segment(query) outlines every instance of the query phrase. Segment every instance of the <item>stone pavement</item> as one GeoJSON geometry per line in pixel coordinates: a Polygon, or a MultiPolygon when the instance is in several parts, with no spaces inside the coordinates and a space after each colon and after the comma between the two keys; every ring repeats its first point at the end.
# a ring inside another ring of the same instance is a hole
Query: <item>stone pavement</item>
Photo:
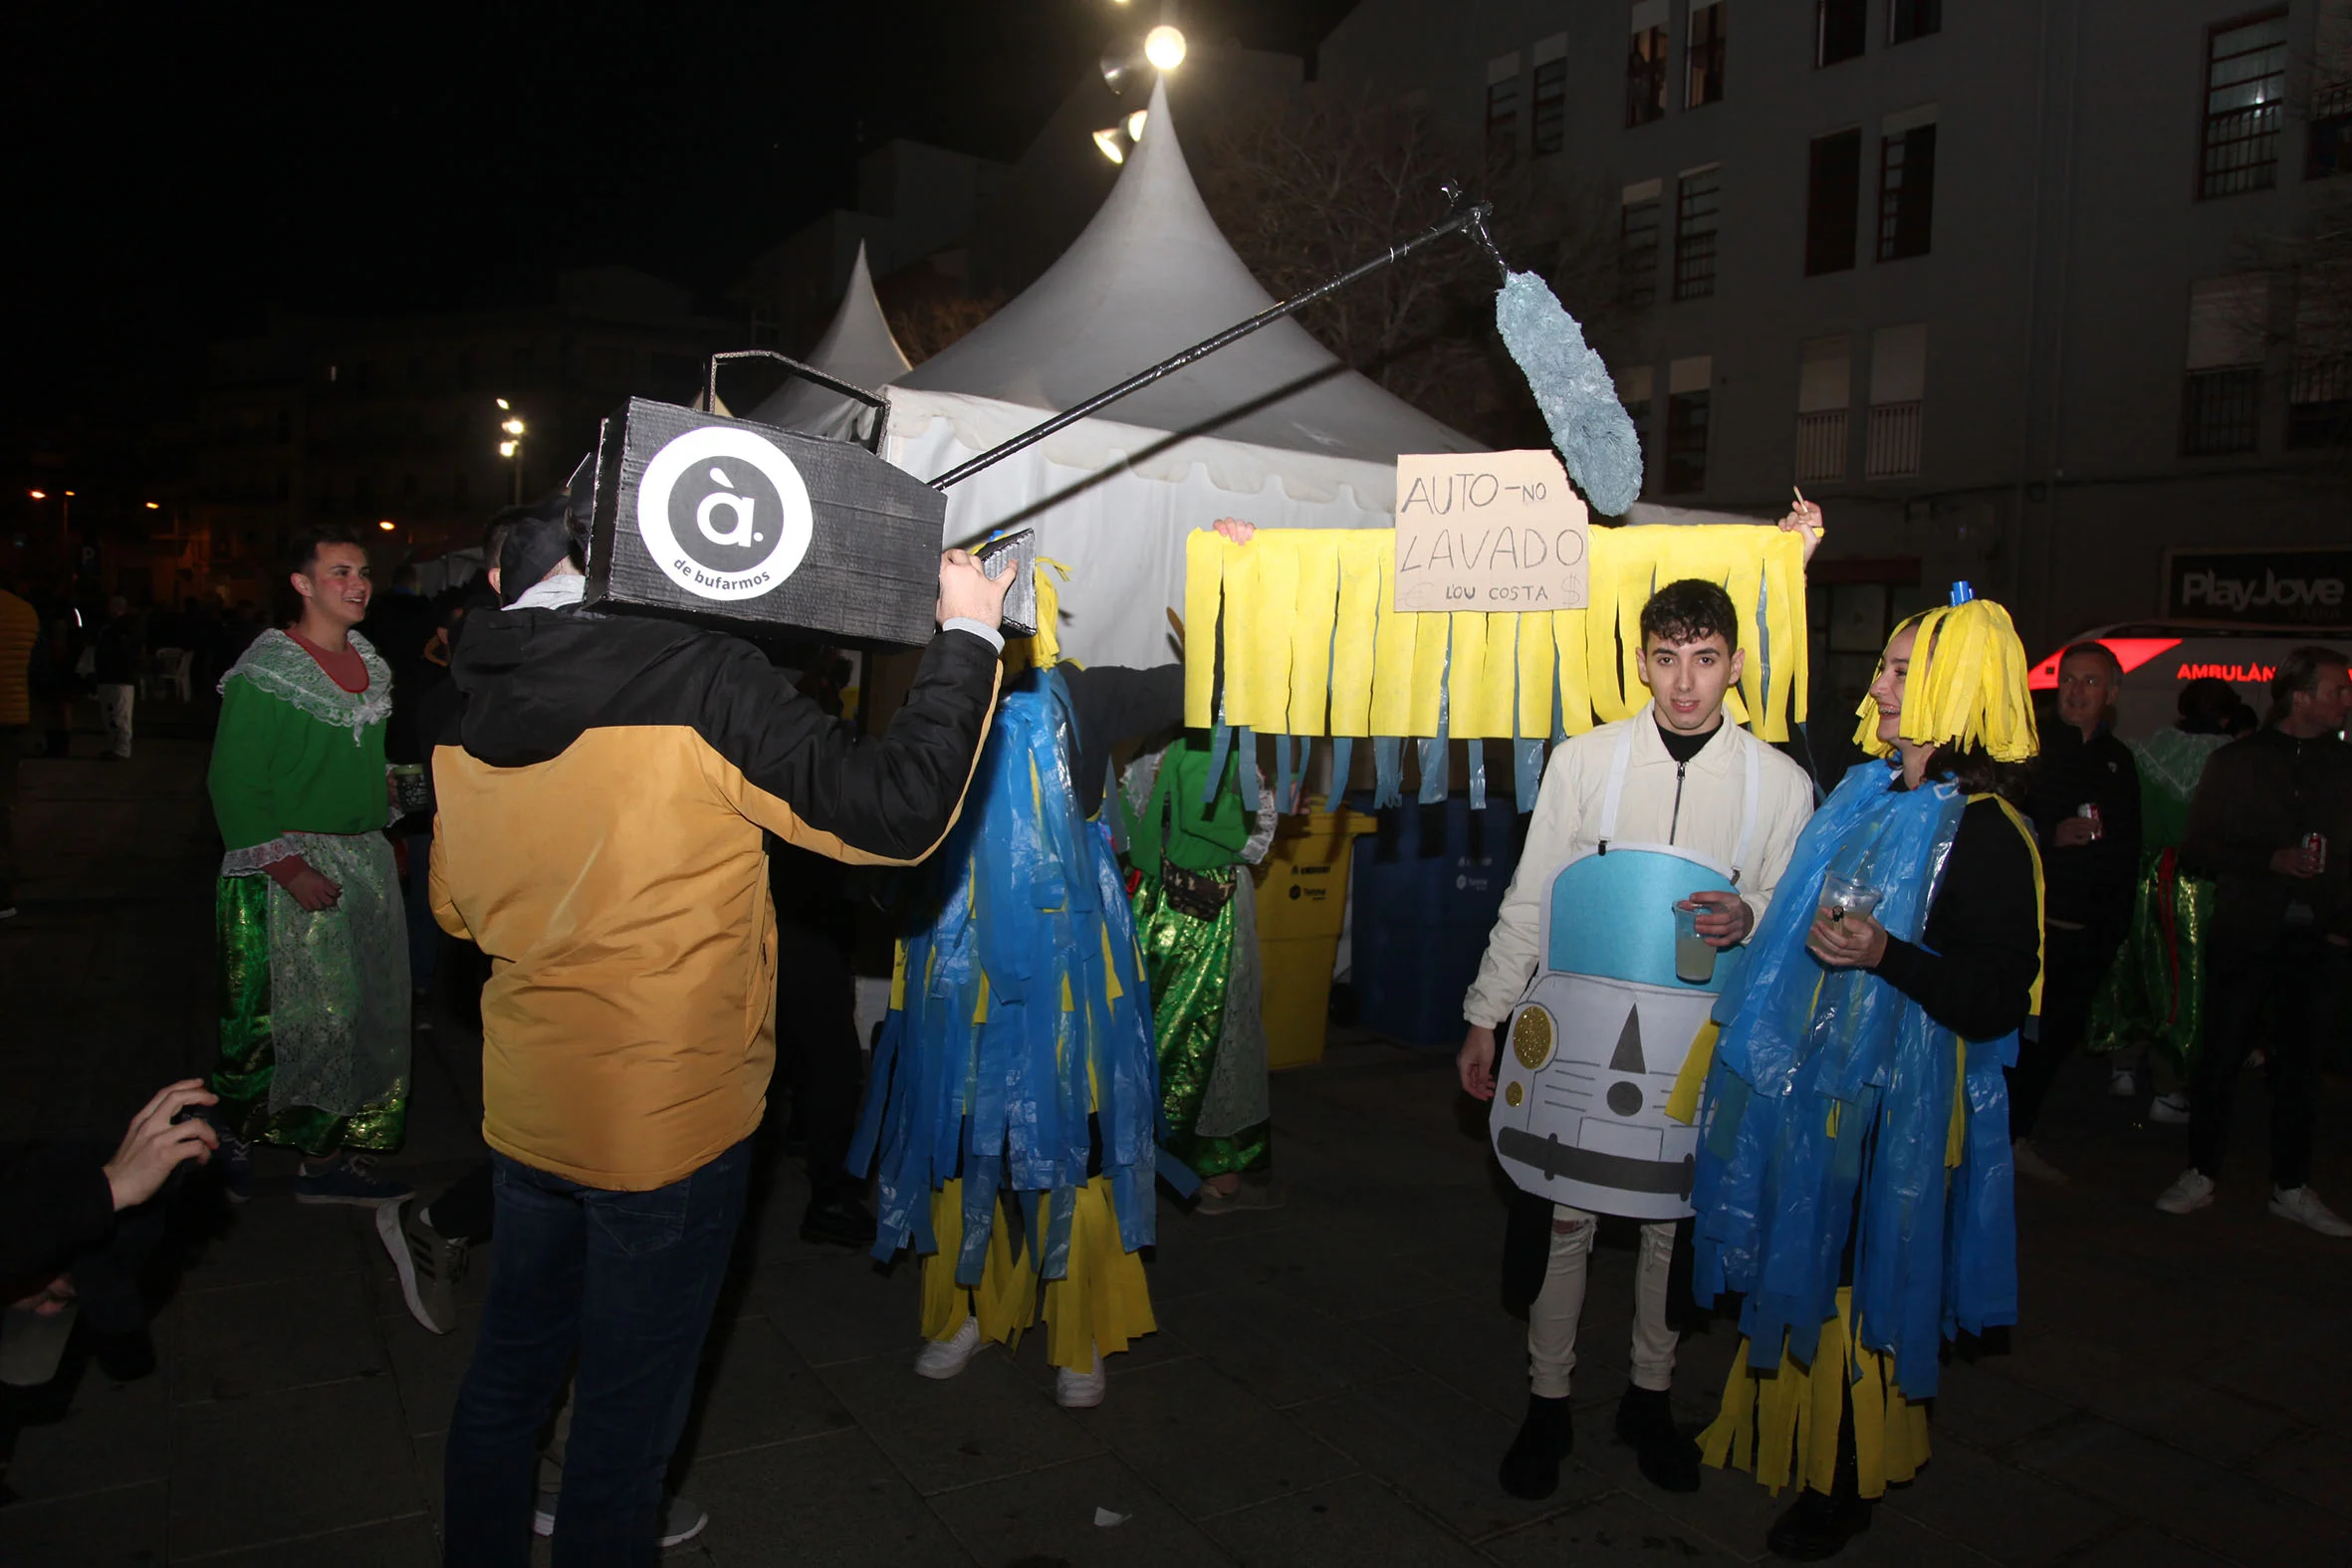
{"type": "MultiPolygon", "coordinates": [[[[1506,1498],[1493,1478],[1526,1397],[1518,1328],[1496,1304],[1502,1206],[1477,1120],[1450,1087],[1450,1061],[1355,1037],[1276,1084],[1278,1168],[1292,1201],[1278,1212],[1205,1220],[1163,1204],[1151,1282],[1163,1329],[1115,1363],[1102,1409],[1059,1411],[1036,1337],[941,1386],[912,1377],[914,1277],[797,1240],[802,1176],[772,1161],[714,1341],[680,1481],[713,1521],[672,1563],[1025,1565],[1699,1563],[1757,1559],[1775,1501],[1746,1477],[1713,1472],[1690,1498],[1649,1490],[1606,1429],[1624,1378],[1631,1252],[1604,1242],[1587,1308],[1577,1450],[1555,1498],[1535,1506],[1506,1498]]],[[[2183,1221],[2149,1207],[2181,1162],[2177,1131],[2143,1128],[2080,1069],[2061,1088],[2043,1148],[2078,1177],[2070,1190],[2022,1192],[2024,1319],[2007,1352],[1950,1366],[1934,1418],[1935,1463],[1887,1501],[1846,1561],[1919,1564],[2343,1563],[2352,1533],[2352,1250],[2263,1214],[2256,1091],[2219,1207],[2183,1221]]],[[[0,1509],[0,1563],[426,1564],[434,1560],[442,1438],[471,1330],[436,1339],[410,1321],[365,1214],[290,1203],[290,1160],[268,1155],[256,1198],[199,1243],[156,1318],[162,1371],[126,1388],[87,1370],[64,1421],[22,1434],[0,1509]]],[[[144,739],[132,765],[28,764],[26,913],[0,927],[0,1138],[81,1130],[111,1136],[154,1085],[208,1061],[210,874],[217,853],[201,793],[202,740],[144,739]]],[[[401,1164],[428,1193],[475,1155],[476,1039],[446,1024],[419,1039],[415,1125],[401,1164]]],[[[1707,1418],[1736,1337],[1722,1324],[1686,1341],[1677,1405],[1693,1424],[1707,1418]]],[[[2331,1080],[2318,1186],[2352,1208],[2347,1085],[2331,1080]]]]}

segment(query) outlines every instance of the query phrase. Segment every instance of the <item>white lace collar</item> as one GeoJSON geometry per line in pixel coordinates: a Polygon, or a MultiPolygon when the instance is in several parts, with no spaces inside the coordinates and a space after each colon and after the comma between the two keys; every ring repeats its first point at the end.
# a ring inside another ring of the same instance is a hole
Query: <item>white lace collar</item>
{"type": "Polygon", "coordinates": [[[369,678],[366,690],[356,694],[346,691],[332,680],[311,653],[285,631],[275,628],[264,631],[220,680],[219,690],[225,693],[228,682],[242,677],[259,689],[290,704],[309,717],[335,728],[351,730],[354,746],[360,744],[366,727],[386,720],[391,712],[391,675],[388,667],[363,637],[353,632],[349,638],[352,648],[358,653],[369,678]]]}

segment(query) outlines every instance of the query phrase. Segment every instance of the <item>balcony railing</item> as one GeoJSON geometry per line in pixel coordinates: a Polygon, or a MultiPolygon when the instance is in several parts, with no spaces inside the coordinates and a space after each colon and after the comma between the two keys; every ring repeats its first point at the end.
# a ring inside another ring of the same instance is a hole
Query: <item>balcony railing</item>
{"type": "Polygon", "coordinates": [[[1871,479],[1912,477],[1920,473],[1922,426],[1922,402],[1915,400],[1874,404],[1869,410],[1864,477],[1871,479]]]}
{"type": "Polygon", "coordinates": [[[1799,483],[1843,480],[1847,472],[1850,411],[1840,407],[1834,410],[1800,413],[1797,418],[1794,476],[1799,483]]]}

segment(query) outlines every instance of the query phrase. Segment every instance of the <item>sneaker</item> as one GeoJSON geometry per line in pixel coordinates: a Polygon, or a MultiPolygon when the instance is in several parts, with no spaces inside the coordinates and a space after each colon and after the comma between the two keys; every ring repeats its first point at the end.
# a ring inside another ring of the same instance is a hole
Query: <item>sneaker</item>
{"type": "Polygon", "coordinates": [[[871,1246],[877,1234],[875,1219],[855,1194],[846,1192],[812,1198],[804,1214],[799,1233],[804,1241],[830,1244],[859,1249],[871,1246]]]}
{"type": "Polygon", "coordinates": [[[413,1196],[413,1190],[404,1183],[378,1174],[374,1157],[362,1154],[350,1154],[319,1166],[305,1160],[295,1180],[295,1202],[308,1205],[341,1204],[376,1208],[397,1204],[413,1196]]]}
{"type": "Polygon", "coordinates": [[[2136,1096],[2136,1075],[2130,1068],[2117,1068],[2110,1071],[2108,1090],[2110,1098],[2129,1099],[2136,1096]]]}
{"type": "Polygon", "coordinates": [[[218,1144],[208,1163],[220,1173],[227,1199],[233,1204],[243,1204],[251,1198],[253,1174],[251,1147],[248,1141],[230,1133],[217,1121],[213,1121],[218,1144]]]}
{"type": "Polygon", "coordinates": [[[2051,1186],[2065,1186],[2070,1184],[2070,1178],[2040,1156],[2027,1139],[2017,1139],[2012,1144],[2012,1166],[2017,1175],[2051,1186]]]}
{"type": "Polygon", "coordinates": [[[2156,1200],[2156,1208],[2170,1214],[2185,1215],[2211,1206],[2215,1200],[2215,1183],[2198,1169],[2190,1168],[2156,1200]]]}
{"type": "Polygon", "coordinates": [[[1056,1403],[1063,1409],[1092,1409],[1102,1403],[1106,1393],[1106,1377],[1101,1356],[1097,1349],[1092,1356],[1092,1370],[1083,1374],[1066,1368],[1057,1368],[1056,1403]]]}
{"type": "Polygon", "coordinates": [[[2187,1125],[2191,1119],[2191,1108],[2186,1094],[2177,1092],[2152,1098],[2148,1118],[2155,1123],[2167,1125],[2187,1125]]]}
{"type": "Polygon", "coordinates": [[[1637,1462],[1643,1476],[1661,1489],[1679,1493],[1696,1492],[1700,1486],[1700,1456],[1695,1442],[1678,1428],[1673,1420],[1668,1392],[1629,1386],[1621,1399],[1615,1419],[1616,1437],[1636,1450],[1637,1462]]]}
{"type": "Polygon", "coordinates": [[[2352,1235],[2352,1226],[2331,1211],[2306,1184],[2289,1190],[2274,1188],[2268,1208],[2272,1215],[2293,1221],[2321,1234],[2340,1237],[2352,1235]]]}
{"type": "MultiPolygon", "coordinates": [[[[657,1522],[657,1544],[664,1549],[681,1544],[698,1536],[710,1522],[707,1511],[691,1500],[679,1495],[669,1495],[664,1498],[657,1522]]],[[[543,1490],[533,1518],[533,1532],[540,1537],[550,1537],[554,1533],[559,1492],[543,1490]]]]}
{"type": "Polygon", "coordinates": [[[374,1225],[400,1279],[404,1300],[413,1318],[430,1332],[444,1335],[452,1332],[458,1321],[454,1287],[466,1270],[469,1255],[467,1239],[443,1235],[432,1227],[423,1206],[407,1212],[399,1202],[378,1206],[374,1225]]]}
{"type": "Polygon", "coordinates": [[[928,1342],[915,1360],[914,1369],[917,1375],[936,1380],[952,1379],[961,1373],[977,1353],[982,1342],[976,1317],[968,1315],[954,1334],[948,1340],[928,1342]]]}

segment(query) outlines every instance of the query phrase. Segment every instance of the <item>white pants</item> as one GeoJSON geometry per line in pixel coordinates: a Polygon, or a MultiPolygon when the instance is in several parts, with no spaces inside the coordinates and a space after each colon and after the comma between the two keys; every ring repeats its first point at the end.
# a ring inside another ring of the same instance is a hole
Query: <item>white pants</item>
{"type": "Polygon", "coordinates": [[[135,687],[128,684],[100,683],[95,688],[97,705],[108,739],[110,752],[116,757],[127,758],[131,757],[132,727],[135,687]]]}
{"type": "MultiPolygon", "coordinates": [[[[1585,1292],[1588,1258],[1598,1227],[1595,1215],[1555,1204],[1545,1278],[1529,1312],[1529,1350],[1531,1393],[1541,1398],[1566,1398],[1575,1361],[1575,1340],[1585,1292]]],[[[1668,1281],[1676,1225],[1666,1222],[1643,1225],[1637,1264],[1631,1344],[1631,1382],[1638,1388],[1663,1392],[1670,1387],[1678,1336],[1667,1324],[1668,1281]]]]}

